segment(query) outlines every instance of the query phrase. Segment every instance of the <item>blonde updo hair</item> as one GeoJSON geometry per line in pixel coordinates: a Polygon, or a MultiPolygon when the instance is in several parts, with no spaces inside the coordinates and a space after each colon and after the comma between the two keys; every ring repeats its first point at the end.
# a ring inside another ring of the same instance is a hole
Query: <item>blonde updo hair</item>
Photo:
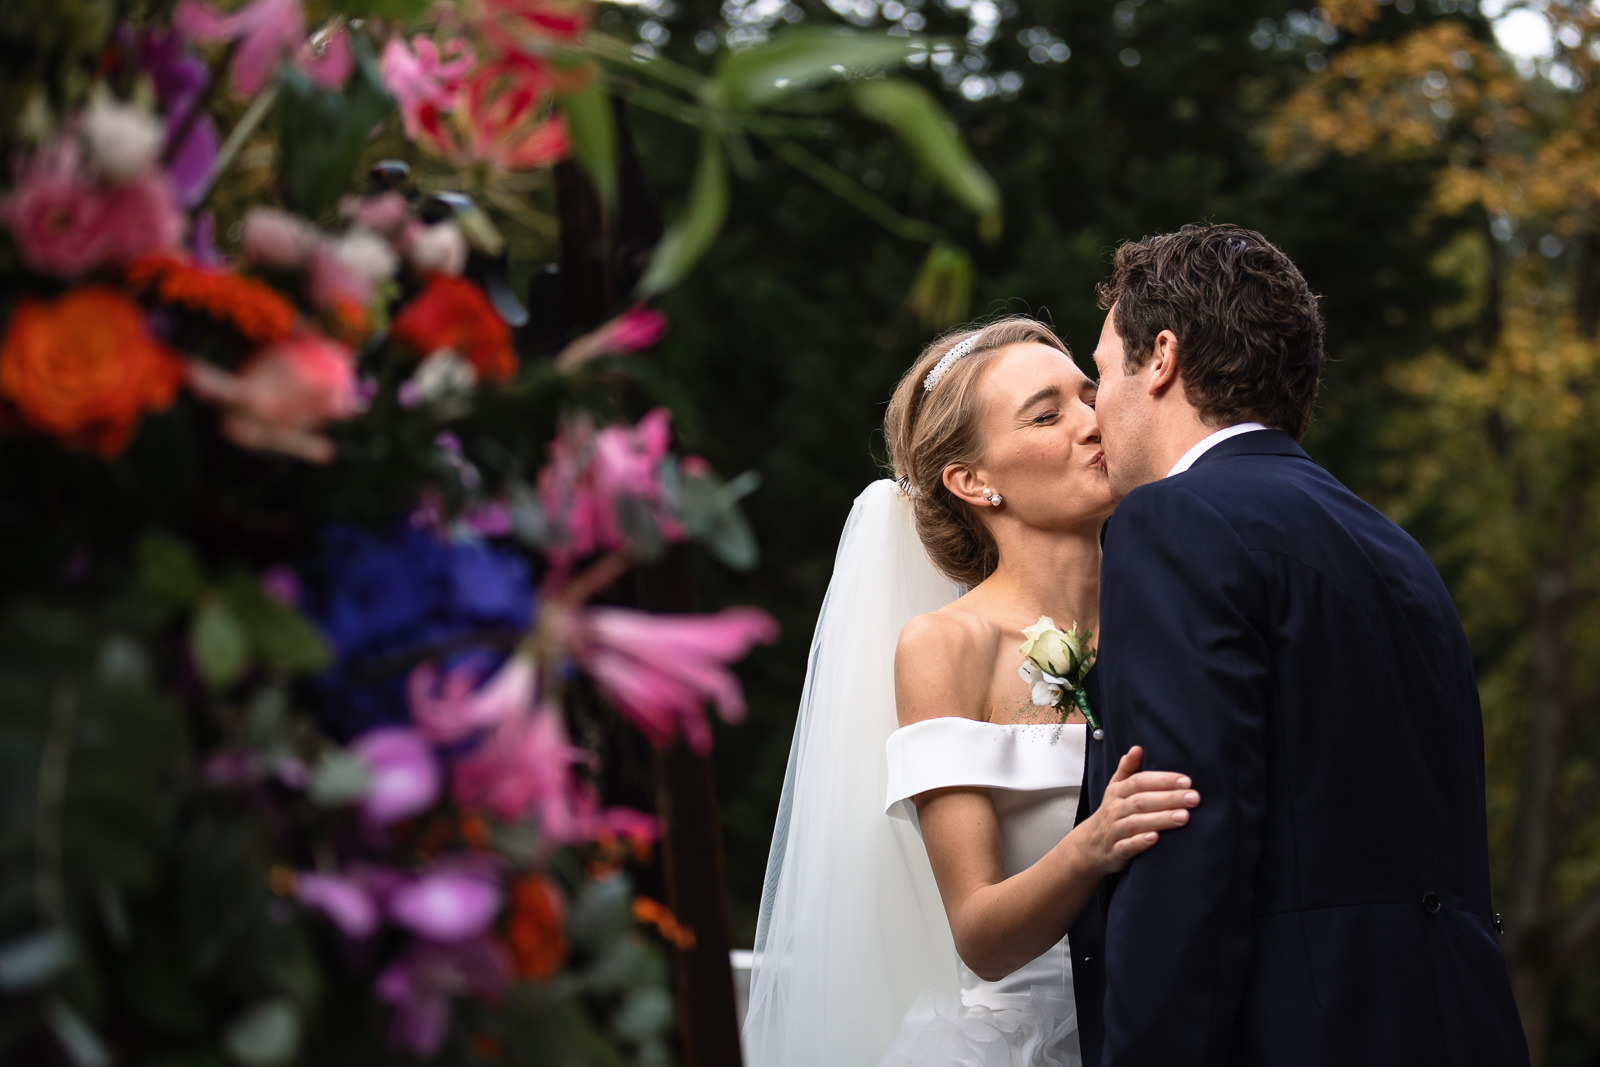
{"type": "Polygon", "coordinates": [[[980,403],[976,380],[1001,349],[1020,343],[1041,343],[1071,356],[1066,346],[1045,323],[1023,316],[1008,316],[982,327],[951,332],[930,343],[900,380],[885,413],[884,432],[894,476],[912,499],[917,532],[934,566],[954,581],[971,589],[993,572],[997,563],[998,547],[974,508],[955,496],[943,483],[943,470],[952,463],[976,464],[982,460],[983,443],[978,426],[980,403]],[[953,363],[930,391],[924,388],[925,377],[948,351],[971,338],[971,348],[953,363]]]}

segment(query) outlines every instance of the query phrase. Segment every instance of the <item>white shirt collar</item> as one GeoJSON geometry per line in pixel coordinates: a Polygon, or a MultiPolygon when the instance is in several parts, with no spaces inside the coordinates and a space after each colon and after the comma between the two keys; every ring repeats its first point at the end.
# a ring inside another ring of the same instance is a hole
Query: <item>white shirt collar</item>
{"type": "Polygon", "coordinates": [[[1199,458],[1216,445],[1228,439],[1248,432],[1268,429],[1265,425],[1258,422],[1245,422],[1217,430],[1198,442],[1183,455],[1167,474],[1168,478],[1188,470],[1199,458]]]}

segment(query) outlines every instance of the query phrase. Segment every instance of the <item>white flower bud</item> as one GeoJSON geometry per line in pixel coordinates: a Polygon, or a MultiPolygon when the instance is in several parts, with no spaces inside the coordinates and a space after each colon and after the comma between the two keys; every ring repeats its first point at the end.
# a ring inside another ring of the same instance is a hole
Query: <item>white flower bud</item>
{"type": "Polygon", "coordinates": [[[91,166],[107,180],[115,184],[130,183],[142,177],[155,162],[165,140],[165,130],[159,118],[136,106],[119,103],[105,93],[97,93],[81,115],[80,132],[91,166]]]}
{"type": "Polygon", "coordinates": [[[398,267],[398,259],[389,242],[368,230],[356,228],[334,241],[333,252],[339,262],[353,273],[374,284],[380,283],[393,277],[398,267]]]}
{"type": "Polygon", "coordinates": [[[410,261],[414,268],[423,274],[437,272],[454,276],[460,274],[465,267],[468,256],[468,245],[465,235],[456,223],[447,220],[416,229],[407,250],[410,261]]]}

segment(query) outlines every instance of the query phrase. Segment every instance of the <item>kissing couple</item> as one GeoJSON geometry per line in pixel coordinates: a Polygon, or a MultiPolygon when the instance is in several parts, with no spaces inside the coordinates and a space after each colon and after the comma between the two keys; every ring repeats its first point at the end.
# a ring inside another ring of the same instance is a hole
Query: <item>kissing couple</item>
{"type": "Polygon", "coordinates": [[[1313,462],[1298,444],[1309,424],[1325,356],[1317,301],[1296,266],[1258,232],[1209,224],[1121,245],[1098,295],[1107,315],[1088,378],[1048,326],[1017,316],[942,337],[923,352],[895,389],[884,423],[894,475],[864,490],[849,516],[816,632],[764,886],[744,1042],[749,1067],[1223,1067],[1521,1067],[1529,1060],[1490,906],[1481,716],[1470,650],[1444,584],[1420,545],[1313,462]]]}

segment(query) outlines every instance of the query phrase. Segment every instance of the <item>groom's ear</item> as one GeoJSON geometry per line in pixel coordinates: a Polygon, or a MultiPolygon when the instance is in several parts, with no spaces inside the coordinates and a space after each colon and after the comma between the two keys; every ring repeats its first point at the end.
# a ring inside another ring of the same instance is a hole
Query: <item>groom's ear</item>
{"type": "Polygon", "coordinates": [[[1153,397],[1159,398],[1179,381],[1178,357],[1178,341],[1174,332],[1166,328],[1158,334],[1153,343],[1151,357],[1144,368],[1147,392],[1153,397]]]}
{"type": "Polygon", "coordinates": [[[965,464],[957,463],[946,467],[943,473],[943,481],[947,489],[958,498],[976,507],[981,507],[986,505],[983,495],[984,488],[991,488],[979,473],[965,464]]]}

